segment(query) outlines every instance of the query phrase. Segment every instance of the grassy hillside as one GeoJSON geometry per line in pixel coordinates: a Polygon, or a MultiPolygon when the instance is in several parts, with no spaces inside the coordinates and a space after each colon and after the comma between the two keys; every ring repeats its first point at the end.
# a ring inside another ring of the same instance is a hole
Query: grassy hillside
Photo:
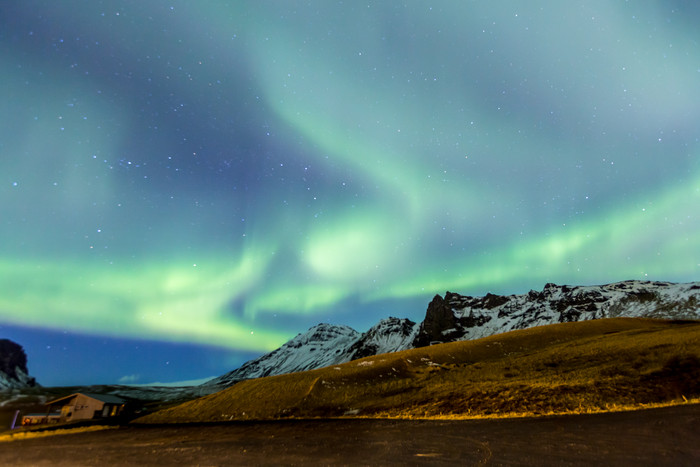
{"type": "Polygon", "coordinates": [[[700,396],[700,322],[618,318],[551,325],[487,337],[479,340],[457,342],[369,357],[344,364],[305,372],[244,381],[223,391],[138,419],[142,423],[192,422],[295,417],[328,417],[345,416],[395,417],[521,415],[600,411],[658,403],[679,402],[700,396]]]}

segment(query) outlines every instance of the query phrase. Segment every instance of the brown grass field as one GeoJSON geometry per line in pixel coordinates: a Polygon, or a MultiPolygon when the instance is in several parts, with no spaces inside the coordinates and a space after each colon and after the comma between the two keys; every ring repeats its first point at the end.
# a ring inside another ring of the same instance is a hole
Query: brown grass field
{"type": "Polygon", "coordinates": [[[700,396],[700,321],[674,321],[628,318],[617,318],[545,326],[497,335],[473,341],[462,341],[370,357],[343,364],[310,371],[244,381],[220,392],[142,417],[134,423],[167,423],[349,417],[392,418],[451,418],[456,419],[606,412],[696,402],[700,396]]]}

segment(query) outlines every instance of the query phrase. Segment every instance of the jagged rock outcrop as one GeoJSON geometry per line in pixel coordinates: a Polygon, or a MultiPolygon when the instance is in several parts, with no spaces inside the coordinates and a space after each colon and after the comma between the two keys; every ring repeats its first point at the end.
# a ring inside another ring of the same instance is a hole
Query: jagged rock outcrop
{"type": "Polygon", "coordinates": [[[457,332],[457,318],[453,312],[449,302],[450,294],[448,291],[444,300],[440,295],[436,295],[429,304],[424,321],[421,323],[418,334],[414,342],[414,346],[419,347],[429,345],[434,342],[441,342],[447,339],[450,340],[454,338],[453,333],[457,332]]]}
{"type": "Polygon", "coordinates": [[[675,319],[700,319],[700,283],[676,284],[667,282],[625,281],[601,286],[561,286],[551,283],[546,284],[542,291],[531,291],[526,294],[502,296],[490,294],[480,297],[463,296],[447,292],[443,301],[438,295],[429,306],[423,323],[414,343],[416,347],[428,345],[432,342],[449,342],[457,340],[475,339],[494,334],[548,324],[613,317],[641,317],[675,319]]]}
{"type": "Polygon", "coordinates": [[[420,347],[438,343],[460,340],[469,328],[482,326],[493,318],[490,315],[478,312],[474,313],[473,307],[480,309],[492,309],[504,303],[504,297],[488,294],[478,300],[447,291],[444,299],[437,294],[428,306],[425,318],[421,325],[412,347],[420,347]],[[469,313],[456,313],[452,310],[470,307],[469,313]]]}
{"type": "Polygon", "coordinates": [[[27,358],[23,348],[18,344],[8,339],[0,339],[0,390],[31,387],[37,386],[36,379],[28,375],[27,362],[27,358]]]}

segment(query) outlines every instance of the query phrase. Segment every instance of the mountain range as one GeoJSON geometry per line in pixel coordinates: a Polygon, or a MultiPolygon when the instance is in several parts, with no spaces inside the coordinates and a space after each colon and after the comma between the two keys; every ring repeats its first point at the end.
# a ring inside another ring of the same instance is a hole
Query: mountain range
{"type": "Polygon", "coordinates": [[[481,297],[466,296],[447,291],[444,296],[436,295],[428,306],[424,320],[420,323],[394,317],[384,319],[363,334],[345,325],[319,324],[298,335],[274,351],[246,363],[237,369],[205,383],[205,386],[229,386],[246,379],[304,371],[347,362],[364,357],[453,341],[476,339],[509,331],[556,323],[620,317],[638,317],[672,319],[700,319],[700,283],[679,283],[632,280],[597,286],[570,286],[547,283],[541,292],[532,290],[522,295],[501,295],[487,294],[481,297]]]}
{"type": "MultiPolygon", "coordinates": [[[[277,349],[251,361],[232,371],[196,387],[178,389],[186,391],[181,396],[206,394],[243,380],[309,370],[347,362],[369,356],[427,346],[432,344],[475,339],[510,331],[557,323],[619,317],[637,317],[700,320],[700,282],[686,283],[658,282],[631,280],[598,286],[574,286],[546,284],[542,291],[533,291],[519,295],[495,295],[490,293],[480,297],[465,296],[447,291],[444,296],[436,295],[429,304],[423,322],[416,323],[408,319],[391,317],[381,320],[363,334],[345,325],[319,324],[298,335],[277,349]]],[[[35,379],[28,374],[26,354],[21,346],[7,339],[0,339],[0,390],[37,386],[35,379]]],[[[120,387],[118,392],[143,392],[149,389],[120,387]]],[[[160,390],[143,399],[163,398],[160,390]]]]}

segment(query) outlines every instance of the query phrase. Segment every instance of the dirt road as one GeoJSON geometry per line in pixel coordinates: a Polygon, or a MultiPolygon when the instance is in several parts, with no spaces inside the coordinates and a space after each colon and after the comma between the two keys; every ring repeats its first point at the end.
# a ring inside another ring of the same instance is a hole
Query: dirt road
{"type": "Polygon", "coordinates": [[[133,426],[110,430],[0,443],[0,465],[101,465],[358,465],[481,465],[700,465],[700,404],[675,407],[623,413],[524,419],[462,421],[337,420],[297,420],[293,421],[236,423],[221,425],[133,426]]]}

